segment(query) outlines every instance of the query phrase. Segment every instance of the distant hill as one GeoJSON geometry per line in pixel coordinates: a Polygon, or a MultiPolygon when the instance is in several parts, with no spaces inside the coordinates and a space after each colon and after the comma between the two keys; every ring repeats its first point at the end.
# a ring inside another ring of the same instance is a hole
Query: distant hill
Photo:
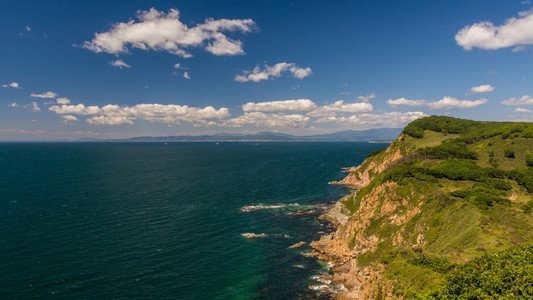
{"type": "Polygon", "coordinates": [[[261,132],[254,134],[238,134],[222,133],[210,135],[186,136],[164,136],[158,137],[144,136],[125,139],[111,139],[101,140],[85,138],[80,140],[86,142],[214,142],[235,141],[244,142],[248,141],[253,142],[259,142],[263,141],[273,142],[324,141],[361,141],[384,140],[395,140],[402,130],[401,128],[381,128],[377,129],[363,130],[358,131],[354,130],[348,130],[327,134],[303,136],[297,136],[276,132],[261,132]]]}

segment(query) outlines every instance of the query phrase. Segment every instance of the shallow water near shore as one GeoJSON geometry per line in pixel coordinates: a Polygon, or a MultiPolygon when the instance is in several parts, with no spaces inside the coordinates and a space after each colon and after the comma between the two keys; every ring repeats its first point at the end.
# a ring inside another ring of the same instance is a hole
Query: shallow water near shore
{"type": "Polygon", "coordinates": [[[320,238],[319,232],[326,228],[315,219],[318,213],[292,214],[300,209],[310,209],[332,203],[348,192],[345,187],[327,184],[345,176],[341,168],[360,164],[368,152],[386,146],[381,144],[356,143],[169,143],[5,143],[0,145],[0,261],[2,268],[0,290],[5,298],[41,299],[54,295],[58,298],[161,298],[176,299],[294,299],[315,297],[308,285],[318,284],[310,278],[322,268],[316,260],[300,254],[307,247],[288,249],[294,243],[320,238]],[[266,237],[247,239],[242,233],[266,233],[266,237]],[[242,212],[242,207],[260,205],[268,208],[242,212]]]}

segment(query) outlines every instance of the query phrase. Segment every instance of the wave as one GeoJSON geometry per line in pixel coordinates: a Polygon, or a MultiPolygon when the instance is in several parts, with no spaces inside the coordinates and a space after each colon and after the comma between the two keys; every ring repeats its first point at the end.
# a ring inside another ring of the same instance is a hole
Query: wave
{"type": "Polygon", "coordinates": [[[267,205],[263,205],[261,204],[257,205],[245,206],[240,209],[241,212],[249,212],[264,209],[276,209],[294,206],[300,206],[300,204],[296,203],[292,204],[281,204],[267,205]]]}

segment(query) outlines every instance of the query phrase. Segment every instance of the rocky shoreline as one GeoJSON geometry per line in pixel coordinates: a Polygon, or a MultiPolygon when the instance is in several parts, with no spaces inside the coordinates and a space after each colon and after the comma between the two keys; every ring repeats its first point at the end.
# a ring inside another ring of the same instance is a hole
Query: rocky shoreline
{"type": "Polygon", "coordinates": [[[344,168],[343,171],[350,173],[340,181],[329,183],[343,185],[355,189],[350,194],[340,199],[322,214],[319,218],[331,224],[335,228],[334,232],[324,235],[317,241],[310,243],[314,256],[331,264],[330,274],[322,276],[322,279],[330,282],[331,291],[328,291],[334,299],[372,299],[377,291],[390,290],[391,284],[383,276],[384,265],[362,267],[358,265],[356,258],[367,251],[374,251],[379,240],[376,236],[366,237],[354,235],[370,225],[371,216],[378,215],[388,216],[394,209],[386,209],[387,203],[390,197],[387,193],[388,186],[384,186],[377,189],[364,202],[359,204],[358,212],[355,216],[344,203],[353,203],[357,196],[357,190],[363,188],[371,182],[375,175],[387,168],[390,164],[403,157],[398,149],[392,145],[384,151],[385,157],[381,162],[366,161],[358,167],[344,168]],[[385,209],[378,213],[376,209],[379,203],[385,203],[385,209]]]}

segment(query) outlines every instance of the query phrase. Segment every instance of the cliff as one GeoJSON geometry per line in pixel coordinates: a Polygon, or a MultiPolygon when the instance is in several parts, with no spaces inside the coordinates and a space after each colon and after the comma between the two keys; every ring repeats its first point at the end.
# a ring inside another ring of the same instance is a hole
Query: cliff
{"type": "MultiPolygon", "coordinates": [[[[489,257],[505,257],[502,253],[517,251],[533,243],[533,123],[519,123],[477,122],[447,117],[433,117],[418,119],[407,126],[397,140],[384,150],[371,153],[361,165],[351,169],[349,175],[339,183],[358,189],[337,202],[323,217],[337,226],[338,230],[311,244],[320,257],[333,263],[331,281],[347,288],[335,294],[341,299],[406,299],[415,298],[442,299],[471,296],[483,298],[479,293],[479,283],[474,279],[455,278],[459,271],[489,257]],[[453,282],[461,282],[461,289],[452,289],[453,282]]],[[[498,291],[514,298],[531,298],[533,291],[533,261],[517,259],[519,266],[511,268],[525,271],[521,278],[525,286],[508,291],[502,288],[498,291]]],[[[487,278],[495,276],[494,264],[487,264],[487,278]]],[[[497,282],[516,282],[506,272],[497,282]]]]}

